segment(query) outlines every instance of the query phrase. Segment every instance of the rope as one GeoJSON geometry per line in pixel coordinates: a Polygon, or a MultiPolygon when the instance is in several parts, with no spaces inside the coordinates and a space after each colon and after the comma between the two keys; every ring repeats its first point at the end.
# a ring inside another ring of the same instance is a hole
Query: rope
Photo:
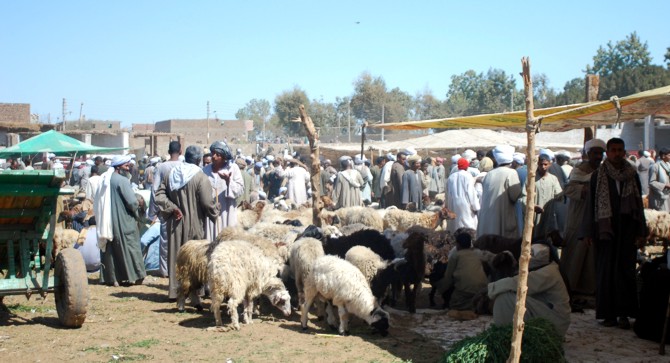
{"type": "Polygon", "coordinates": [[[622,109],[620,104],[618,96],[615,95],[610,98],[610,102],[611,102],[615,105],[617,112],[617,119],[615,123],[616,126],[620,125],[620,121],[622,113],[622,109]]]}

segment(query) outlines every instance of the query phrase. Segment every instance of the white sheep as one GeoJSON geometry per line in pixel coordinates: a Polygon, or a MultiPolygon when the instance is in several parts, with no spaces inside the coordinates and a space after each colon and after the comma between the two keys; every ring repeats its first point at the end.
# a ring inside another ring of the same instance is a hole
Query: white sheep
{"type": "Polygon", "coordinates": [[[290,247],[290,246],[296,238],[298,234],[304,231],[305,227],[296,227],[288,225],[270,223],[266,222],[259,222],[252,227],[248,232],[271,240],[274,244],[283,243],[290,247]]]}
{"type": "Polygon", "coordinates": [[[290,249],[289,265],[290,265],[292,274],[295,281],[298,297],[299,304],[304,303],[304,281],[309,275],[317,258],[325,255],[322,242],[314,238],[308,237],[304,237],[294,242],[290,249]]]}
{"type": "MultiPolygon", "coordinates": [[[[364,320],[384,336],[388,335],[389,319],[389,314],[378,306],[374,297],[362,273],[350,263],[335,256],[326,255],[318,258],[315,262],[311,273],[304,282],[305,301],[302,307],[301,326],[303,330],[307,330],[308,309],[316,298],[326,301],[331,301],[333,305],[337,306],[340,320],[338,332],[342,335],[348,335],[348,329],[349,313],[353,314],[364,320]]],[[[331,327],[335,327],[335,319],[332,309],[328,309],[328,322],[331,327]]]]}
{"type": "Polygon", "coordinates": [[[434,229],[438,227],[442,220],[442,212],[411,212],[395,208],[388,208],[383,219],[383,229],[390,229],[403,232],[415,225],[419,225],[428,228],[434,229]]]}
{"type": "Polygon", "coordinates": [[[653,243],[657,238],[663,241],[664,246],[667,246],[668,242],[670,238],[670,213],[663,211],[658,211],[651,209],[644,209],[644,213],[646,222],[649,232],[648,241],[653,243]]]}
{"type": "Polygon", "coordinates": [[[203,286],[207,283],[207,251],[210,245],[210,241],[206,240],[191,240],[181,246],[178,252],[176,261],[177,299],[177,307],[180,312],[184,311],[186,297],[190,296],[192,305],[199,311],[203,310],[198,291],[203,286]]]}
{"type": "Polygon", "coordinates": [[[379,270],[384,269],[389,264],[385,261],[377,254],[367,247],[363,246],[355,246],[348,250],[345,256],[345,260],[349,262],[360,270],[363,274],[369,285],[372,280],[377,274],[379,270]]]}
{"type": "Polygon", "coordinates": [[[247,203],[242,206],[237,208],[237,216],[238,226],[242,227],[243,229],[247,230],[254,226],[258,222],[260,221],[264,211],[265,204],[263,201],[259,201],[252,205],[247,203]]]}
{"type": "Polygon", "coordinates": [[[276,275],[276,267],[274,262],[263,254],[259,248],[246,241],[234,240],[219,243],[212,248],[208,266],[208,280],[211,297],[211,307],[217,326],[209,330],[223,330],[220,308],[222,301],[227,297],[228,314],[230,315],[232,329],[240,330],[237,307],[240,303],[244,304],[243,322],[250,325],[253,309],[253,300],[262,294],[268,297],[271,303],[282,311],[287,316],[291,314],[290,296],[281,280],[276,275]]]}
{"type": "Polygon", "coordinates": [[[323,225],[329,224],[330,225],[334,224],[334,217],[338,217],[340,226],[344,226],[359,223],[366,225],[371,229],[374,229],[381,232],[384,227],[384,223],[382,217],[377,211],[377,210],[365,207],[347,207],[332,211],[322,210],[319,216],[321,219],[323,225]]]}
{"type": "Polygon", "coordinates": [[[227,227],[222,229],[220,233],[216,236],[216,241],[243,240],[251,243],[262,250],[264,255],[271,258],[275,261],[277,268],[279,274],[284,264],[286,264],[288,260],[288,248],[284,242],[275,243],[269,239],[262,236],[256,235],[243,230],[237,227],[227,227]]]}

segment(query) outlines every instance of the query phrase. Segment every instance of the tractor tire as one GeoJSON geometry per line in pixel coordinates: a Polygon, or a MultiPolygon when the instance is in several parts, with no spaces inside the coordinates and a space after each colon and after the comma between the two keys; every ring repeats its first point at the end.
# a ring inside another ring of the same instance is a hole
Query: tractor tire
{"type": "Polygon", "coordinates": [[[54,292],[58,316],[60,321],[65,327],[72,328],[78,328],[82,326],[86,318],[87,308],[89,297],[87,272],[83,258],[78,250],[72,248],[67,248],[60,251],[56,258],[55,267],[55,281],[54,292]]]}

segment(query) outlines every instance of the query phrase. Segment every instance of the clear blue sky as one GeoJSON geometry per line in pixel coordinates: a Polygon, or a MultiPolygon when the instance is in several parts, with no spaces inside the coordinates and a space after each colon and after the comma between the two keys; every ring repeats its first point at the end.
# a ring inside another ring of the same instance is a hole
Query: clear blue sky
{"type": "Polygon", "coordinates": [[[529,55],[533,73],[546,73],[552,88],[561,89],[568,80],[581,76],[600,45],[621,40],[634,31],[647,43],[655,64],[663,64],[663,57],[670,44],[668,25],[670,1],[499,1],[367,1],[363,0],[315,1],[66,1],[3,0],[0,4],[0,45],[0,103],[31,103],[31,113],[50,115],[53,123],[62,115],[62,98],[68,99],[69,120],[78,120],[81,102],[86,119],[119,120],[126,126],[175,118],[206,118],[206,101],[210,101],[211,118],[233,119],[235,113],[254,97],[272,102],[279,93],[299,85],[310,98],[330,102],[353,93],[353,82],[364,71],[383,77],[389,89],[397,87],[412,95],[427,89],[443,101],[452,77],[471,69],[481,73],[495,67],[515,76],[518,88],[522,88],[520,58],[529,55]]]}

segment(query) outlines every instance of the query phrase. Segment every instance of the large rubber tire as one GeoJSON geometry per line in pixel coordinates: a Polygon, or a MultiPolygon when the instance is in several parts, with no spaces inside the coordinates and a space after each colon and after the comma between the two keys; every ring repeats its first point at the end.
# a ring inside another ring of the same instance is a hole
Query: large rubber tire
{"type": "Polygon", "coordinates": [[[80,252],[73,248],[67,248],[60,251],[56,258],[55,267],[55,274],[57,281],[54,291],[57,312],[60,321],[65,327],[74,328],[78,328],[82,326],[86,318],[87,308],[89,298],[88,281],[85,264],[80,252]]]}

